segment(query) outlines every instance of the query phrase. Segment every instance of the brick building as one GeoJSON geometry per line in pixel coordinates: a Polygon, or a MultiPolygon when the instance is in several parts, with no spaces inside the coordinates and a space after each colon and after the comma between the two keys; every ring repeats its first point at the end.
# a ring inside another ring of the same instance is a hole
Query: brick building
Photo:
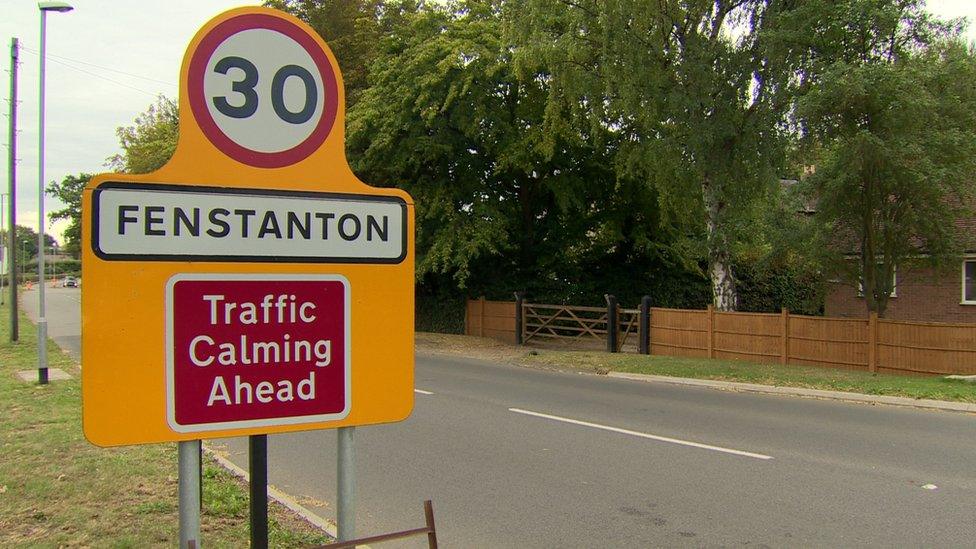
{"type": "MultiPolygon", "coordinates": [[[[887,319],[957,323],[976,323],[976,253],[969,253],[960,262],[959,267],[942,272],[935,272],[930,269],[899,267],[895,275],[895,289],[889,301],[885,315],[887,319]]],[[[851,317],[862,318],[868,315],[865,300],[856,287],[840,283],[832,283],[828,290],[825,305],[825,315],[829,317],[851,317]]]]}
{"type": "MultiPolygon", "coordinates": [[[[928,268],[900,266],[896,269],[894,291],[889,301],[885,315],[887,319],[957,323],[976,323],[976,219],[972,217],[955,221],[956,236],[961,239],[966,252],[955,266],[950,266],[944,271],[936,272],[928,268]]],[[[864,318],[868,315],[865,300],[859,293],[859,288],[839,283],[831,283],[828,289],[825,305],[825,316],[864,318]]]]}

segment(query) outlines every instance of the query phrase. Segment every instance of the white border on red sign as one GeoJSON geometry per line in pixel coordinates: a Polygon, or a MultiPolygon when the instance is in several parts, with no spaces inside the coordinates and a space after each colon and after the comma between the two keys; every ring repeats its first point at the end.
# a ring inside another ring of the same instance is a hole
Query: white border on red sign
{"type": "Polygon", "coordinates": [[[351,409],[351,315],[350,284],[347,278],[341,275],[288,274],[190,273],[177,273],[168,280],[165,291],[166,396],[167,422],[171,429],[180,433],[194,433],[214,430],[270,427],[342,420],[347,417],[351,409]],[[340,413],[328,414],[209,423],[189,425],[183,425],[176,422],[175,413],[175,386],[174,375],[173,290],[176,283],[184,280],[201,281],[235,281],[239,280],[262,281],[337,281],[343,284],[344,292],[344,377],[345,407],[340,413]]]}

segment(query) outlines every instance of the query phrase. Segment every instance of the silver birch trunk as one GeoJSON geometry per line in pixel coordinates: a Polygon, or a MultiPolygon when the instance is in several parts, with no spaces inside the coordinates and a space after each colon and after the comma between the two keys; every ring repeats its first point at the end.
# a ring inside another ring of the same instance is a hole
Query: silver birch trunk
{"type": "Polygon", "coordinates": [[[731,265],[731,257],[730,248],[727,236],[720,228],[720,220],[725,206],[707,180],[703,184],[703,194],[706,217],[708,256],[708,268],[713,294],[713,306],[720,311],[734,311],[737,307],[737,293],[731,265]]]}

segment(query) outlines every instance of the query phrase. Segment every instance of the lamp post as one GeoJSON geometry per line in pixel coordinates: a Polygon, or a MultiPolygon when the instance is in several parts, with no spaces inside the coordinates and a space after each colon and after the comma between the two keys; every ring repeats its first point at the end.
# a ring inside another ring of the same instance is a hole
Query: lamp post
{"type": "Polygon", "coordinates": [[[40,43],[39,112],[39,125],[38,129],[39,137],[38,156],[39,160],[38,177],[38,206],[39,210],[38,233],[38,294],[39,298],[38,327],[38,382],[43,385],[48,383],[47,352],[47,322],[45,314],[45,276],[44,251],[45,217],[44,199],[45,191],[44,187],[45,109],[45,68],[46,46],[46,16],[48,12],[55,12],[64,13],[74,9],[71,5],[62,1],[45,0],[37,3],[40,13],[40,43]]]}

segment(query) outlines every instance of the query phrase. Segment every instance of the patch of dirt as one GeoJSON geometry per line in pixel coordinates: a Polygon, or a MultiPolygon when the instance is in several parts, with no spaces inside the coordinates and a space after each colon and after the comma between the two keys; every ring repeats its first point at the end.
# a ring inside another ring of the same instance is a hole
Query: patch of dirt
{"type": "MultiPolygon", "coordinates": [[[[421,332],[415,334],[415,349],[418,354],[429,355],[455,356],[503,363],[516,366],[542,370],[593,373],[594,369],[588,365],[568,360],[564,357],[564,352],[570,349],[561,342],[533,342],[521,347],[483,337],[462,335],[421,332]]],[[[596,372],[604,374],[610,369],[605,367],[605,372],[596,372]]]]}
{"type": "Polygon", "coordinates": [[[444,355],[457,356],[516,364],[529,350],[490,339],[474,336],[421,332],[417,332],[415,336],[415,348],[417,353],[431,355],[444,355]]]}

